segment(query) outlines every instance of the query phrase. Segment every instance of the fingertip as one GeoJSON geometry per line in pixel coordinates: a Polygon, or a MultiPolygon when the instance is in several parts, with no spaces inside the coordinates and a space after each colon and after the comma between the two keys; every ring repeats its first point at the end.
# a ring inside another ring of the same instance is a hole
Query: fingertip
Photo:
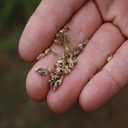
{"type": "Polygon", "coordinates": [[[22,44],[20,41],[19,44],[18,48],[19,54],[22,60],[26,61],[27,62],[35,62],[36,61],[36,57],[33,57],[31,53],[31,55],[28,53],[26,51],[24,47],[25,46],[21,46],[22,44]]]}
{"type": "Polygon", "coordinates": [[[48,85],[47,87],[42,79],[42,77],[37,74],[32,72],[33,71],[30,71],[27,77],[26,82],[26,89],[28,94],[31,99],[37,102],[43,102],[46,98],[47,93],[48,89],[48,85]]]}
{"type": "Polygon", "coordinates": [[[66,104],[62,104],[62,103],[61,99],[60,101],[58,97],[61,97],[55,93],[57,92],[54,92],[51,90],[48,95],[47,98],[47,103],[49,107],[54,113],[59,114],[63,114],[67,112],[69,108],[68,109],[66,104]]]}
{"type": "Polygon", "coordinates": [[[92,100],[83,95],[81,95],[79,99],[79,103],[82,109],[86,112],[94,112],[100,108],[100,107],[97,106],[96,108],[96,104],[94,101],[93,103],[90,101],[92,100]]]}
{"type": "Polygon", "coordinates": [[[51,89],[51,92],[50,90],[47,96],[47,102],[49,107],[54,113],[61,114],[68,112],[70,109],[76,102],[78,98],[79,93],[79,89],[75,89],[80,86],[78,85],[80,84],[74,84],[78,82],[76,81],[78,80],[74,81],[75,78],[76,77],[70,74],[68,75],[70,76],[65,76],[65,78],[61,86],[60,85],[54,93],[51,89]],[[76,88],[73,87],[76,86],[76,88]]]}
{"type": "Polygon", "coordinates": [[[32,17],[31,17],[26,25],[24,30],[22,34],[20,39],[18,48],[19,52],[20,55],[22,59],[26,61],[31,62],[35,61],[37,56],[41,53],[52,44],[56,31],[54,25],[49,22],[45,19],[43,18],[41,19],[38,15],[37,13],[34,13],[32,17]]]}
{"type": "Polygon", "coordinates": [[[81,108],[85,111],[89,112],[93,112],[99,109],[109,102],[115,95],[115,90],[114,92],[113,87],[115,83],[113,82],[111,77],[109,76],[104,76],[104,73],[102,68],[102,71],[101,71],[96,75],[92,78],[92,80],[87,83],[87,84],[83,89],[79,97],[79,101],[81,108]]]}

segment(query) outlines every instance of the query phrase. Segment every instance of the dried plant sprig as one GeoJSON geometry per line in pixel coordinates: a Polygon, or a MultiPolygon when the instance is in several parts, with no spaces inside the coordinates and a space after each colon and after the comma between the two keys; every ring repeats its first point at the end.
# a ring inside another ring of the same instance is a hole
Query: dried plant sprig
{"type": "MultiPolygon", "coordinates": [[[[56,35],[55,40],[54,38],[54,43],[56,43],[58,45],[63,45],[65,49],[65,52],[68,53],[69,51],[69,44],[70,40],[68,35],[67,32],[69,29],[69,27],[68,26],[64,26],[64,28],[59,31],[56,35]]],[[[47,55],[51,52],[55,53],[57,56],[57,52],[53,49],[51,47],[47,49],[46,49],[44,53],[39,54],[37,58],[35,59],[39,60],[46,56],[47,55]]]]}
{"type": "Polygon", "coordinates": [[[57,55],[58,54],[54,49],[50,48],[46,49],[44,53],[39,54],[37,58],[35,59],[40,60],[51,52],[52,52],[57,55]]]}
{"type": "Polygon", "coordinates": [[[76,56],[75,58],[74,55],[70,53],[67,54],[67,59],[66,60],[68,64],[69,69],[75,68],[74,67],[77,62],[76,56]]]}
{"type": "Polygon", "coordinates": [[[50,69],[49,71],[51,75],[51,79],[49,80],[51,89],[54,91],[56,91],[59,85],[60,86],[62,83],[63,79],[65,75],[71,72],[71,70],[75,65],[77,61],[76,58],[73,58],[73,54],[69,53],[64,53],[66,54],[62,54],[59,60],[56,62],[55,67],[54,74],[50,69]]]}
{"type": "Polygon", "coordinates": [[[85,46],[87,45],[88,41],[89,40],[85,40],[85,42],[78,45],[73,53],[73,56],[76,57],[83,51],[85,46]]]}
{"type": "Polygon", "coordinates": [[[60,58],[55,65],[56,68],[55,72],[59,71],[60,70],[65,74],[69,74],[67,73],[71,72],[71,70],[75,65],[77,61],[75,57],[73,57],[73,54],[69,53],[64,53],[66,54],[62,54],[60,58]]]}
{"type": "Polygon", "coordinates": [[[50,67],[48,70],[50,74],[51,78],[51,79],[47,81],[50,83],[50,89],[53,90],[54,93],[57,89],[57,87],[61,85],[63,80],[64,74],[58,73],[60,72],[55,72],[53,73],[51,69],[50,67]]]}
{"type": "Polygon", "coordinates": [[[65,51],[66,53],[69,52],[69,44],[70,40],[68,35],[67,32],[69,29],[69,28],[70,27],[66,26],[57,33],[55,38],[54,41],[57,45],[63,45],[65,47],[65,51]]]}

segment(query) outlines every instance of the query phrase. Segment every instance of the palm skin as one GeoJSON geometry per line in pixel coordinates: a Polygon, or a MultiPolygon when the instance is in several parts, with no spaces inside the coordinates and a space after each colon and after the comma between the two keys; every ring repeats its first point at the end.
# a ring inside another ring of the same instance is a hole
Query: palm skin
{"type": "MultiPolygon", "coordinates": [[[[34,101],[41,102],[47,100],[48,105],[53,112],[58,113],[63,113],[67,111],[78,101],[79,101],[81,107],[86,111],[94,111],[98,109],[104,105],[110,100],[125,87],[128,83],[128,49],[127,51],[128,43],[127,39],[128,35],[128,7],[127,0],[119,1],[121,0],[109,0],[105,1],[99,0],[87,0],[89,1],[83,0],[57,0],[53,1],[47,0],[43,0],[28,22],[24,30],[20,40],[19,47],[19,52],[22,58],[26,61],[32,62],[35,61],[37,56],[51,45],[55,36],[56,32],[62,28],[65,24],[71,28],[69,32],[71,44],[71,53],[78,44],[82,42],[86,39],[89,39],[89,41],[83,52],[78,56],[78,63],[70,74],[65,77],[62,85],[58,89],[55,93],[49,91],[49,87],[47,82],[48,78],[43,79],[37,74],[33,71],[38,67],[46,66],[51,68],[57,60],[56,55],[50,54],[41,60],[36,62],[28,74],[26,82],[26,86],[28,94],[34,101]],[[112,60],[108,63],[106,63],[106,59],[110,54],[114,55],[112,60]],[[102,70],[96,74],[97,66],[102,68],[102,70]],[[88,79],[93,74],[95,74],[93,78],[89,82],[88,79]]],[[[61,53],[63,49],[59,49],[57,46],[53,44],[54,49],[61,53]]]]}

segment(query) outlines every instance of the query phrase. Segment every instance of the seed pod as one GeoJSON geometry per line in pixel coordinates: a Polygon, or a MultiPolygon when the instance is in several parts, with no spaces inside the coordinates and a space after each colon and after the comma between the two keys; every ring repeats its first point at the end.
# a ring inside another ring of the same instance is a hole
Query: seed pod
{"type": "Polygon", "coordinates": [[[107,61],[108,62],[110,62],[112,60],[113,56],[112,54],[108,56],[107,61]]]}

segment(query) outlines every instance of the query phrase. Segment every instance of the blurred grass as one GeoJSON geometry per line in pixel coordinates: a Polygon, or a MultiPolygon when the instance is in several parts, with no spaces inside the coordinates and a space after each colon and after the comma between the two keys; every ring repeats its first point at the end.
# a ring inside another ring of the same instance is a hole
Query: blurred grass
{"type": "Polygon", "coordinates": [[[14,50],[18,48],[17,47],[18,41],[24,27],[27,21],[27,20],[36,8],[40,2],[40,0],[34,0],[30,1],[22,0],[13,0],[9,1],[7,0],[3,0],[5,1],[0,1],[0,44],[6,48],[7,50],[7,51],[11,52],[16,51],[14,50]]]}
{"type": "Polygon", "coordinates": [[[33,0],[29,1],[25,0],[5,0],[0,2],[0,128],[109,128],[128,128],[128,99],[127,101],[128,94],[128,90],[127,88],[119,95],[107,105],[98,111],[93,113],[87,113],[82,111],[79,105],[75,105],[69,112],[63,115],[57,115],[51,112],[48,107],[46,103],[41,104],[37,104],[29,99],[25,90],[25,80],[27,73],[32,65],[24,62],[20,59],[17,48],[20,37],[26,23],[29,18],[36,8],[40,2],[40,0],[33,0]]]}

